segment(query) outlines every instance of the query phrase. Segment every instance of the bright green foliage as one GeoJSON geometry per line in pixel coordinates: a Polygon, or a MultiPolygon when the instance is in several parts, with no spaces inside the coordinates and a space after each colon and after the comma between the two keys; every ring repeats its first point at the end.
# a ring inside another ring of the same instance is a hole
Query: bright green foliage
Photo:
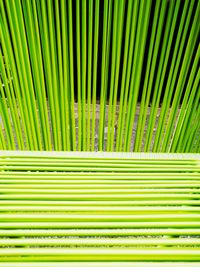
{"type": "MultiPolygon", "coordinates": [[[[26,266],[34,266],[32,262],[39,262],[41,267],[43,261],[65,261],[68,267],[74,265],[67,261],[81,261],[79,266],[92,266],[83,261],[94,261],[93,266],[120,266],[114,261],[132,261],[132,266],[153,266],[142,264],[134,265],[134,261],[164,261],[176,263],[167,265],[160,262],[160,266],[185,266],[176,262],[181,261],[188,262],[188,266],[197,266],[191,261],[200,261],[199,247],[200,239],[200,156],[196,154],[136,153],[82,152],[21,152],[5,151],[0,156],[0,266],[6,266],[2,261],[28,262],[26,266]],[[97,261],[101,261],[102,265],[98,265],[97,261]],[[109,265],[108,261],[116,263],[109,265]]],[[[123,266],[131,266],[124,263],[123,266]]],[[[64,266],[59,264],[55,266],[64,266]]]]}
{"type": "Polygon", "coordinates": [[[199,64],[200,48],[199,44],[200,24],[200,0],[171,0],[167,1],[161,0],[85,0],[81,1],[63,0],[54,1],[50,0],[0,0],[0,7],[0,134],[0,149],[41,150],[127,151],[180,152],[200,152],[200,92],[199,83],[200,77],[199,64]]]}

